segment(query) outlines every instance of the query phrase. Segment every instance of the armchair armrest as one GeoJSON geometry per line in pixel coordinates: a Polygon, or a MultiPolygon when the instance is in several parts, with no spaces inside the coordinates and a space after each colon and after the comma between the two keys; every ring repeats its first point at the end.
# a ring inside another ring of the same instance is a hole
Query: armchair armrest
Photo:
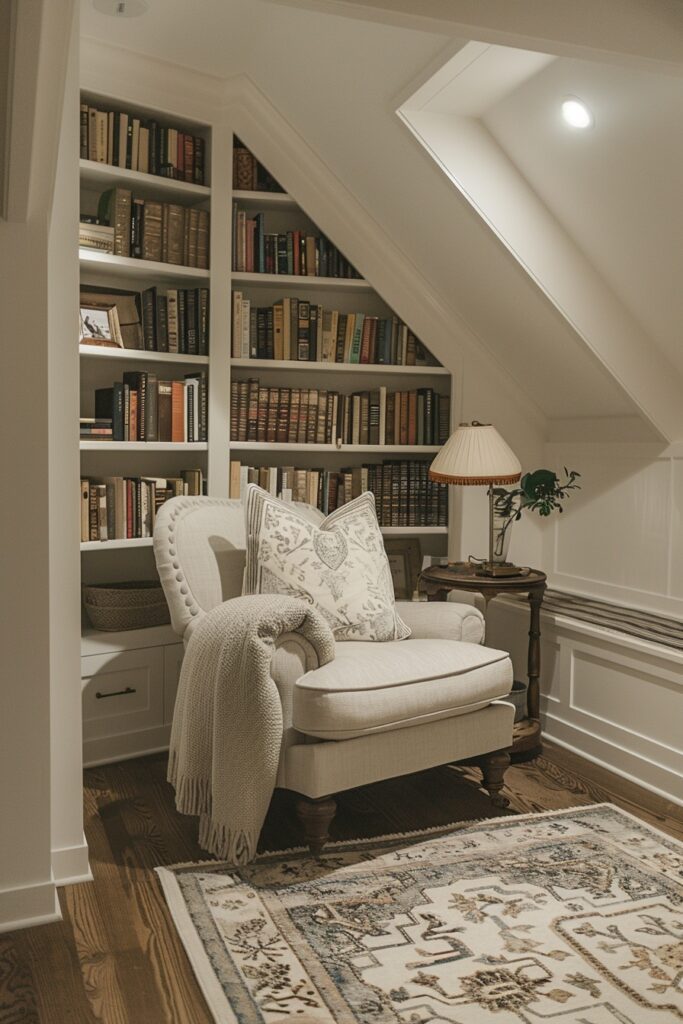
{"type": "Polygon", "coordinates": [[[485,618],[478,609],[471,605],[448,602],[419,602],[399,601],[395,603],[397,613],[410,629],[412,638],[417,639],[453,639],[478,644],[483,643],[485,634],[485,618]]]}

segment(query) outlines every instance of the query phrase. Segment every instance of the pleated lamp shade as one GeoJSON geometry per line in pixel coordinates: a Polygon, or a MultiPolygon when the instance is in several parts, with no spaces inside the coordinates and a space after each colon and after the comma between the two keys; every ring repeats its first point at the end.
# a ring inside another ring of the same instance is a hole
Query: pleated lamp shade
{"type": "Polygon", "coordinates": [[[474,422],[470,424],[461,424],[443,446],[431,465],[428,475],[431,479],[442,483],[464,485],[514,484],[521,477],[521,465],[514,453],[493,426],[474,422]]]}

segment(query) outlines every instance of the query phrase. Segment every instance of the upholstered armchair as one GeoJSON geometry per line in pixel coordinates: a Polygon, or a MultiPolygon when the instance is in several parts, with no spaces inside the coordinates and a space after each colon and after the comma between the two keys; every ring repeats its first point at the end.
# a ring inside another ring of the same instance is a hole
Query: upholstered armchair
{"type": "MultiPolygon", "coordinates": [[[[344,790],[452,762],[475,759],[483,770],[483,783],[495,806],[504,807],[508,801],[501,792],[512,736],[514,708],[504,701],[512,686],[512,667],[507,653],[483,647],[484,619],[475,607],[453,603],[398,602],[397,611],[413,633],[408,640],[383,642],[337,641],[334,660],[320,667],[311,644],[299,633],[281,635],[272,656],[271,675],[281,699],[284,728],[276,786],[298,793],[297,813],[310,848],[317,854],[325,843],[336,808],[334,795],[344,790]]],[[[187,645],[197,624],[217,606],[241,595],[245,558],[244,512],[240,501],[184,496],[167,501],[158,512],[154,534],[154,553],[175,631],[187,645]]],[[[317,524],[323,518],[314,508],[306,512],[317,524]]]]}

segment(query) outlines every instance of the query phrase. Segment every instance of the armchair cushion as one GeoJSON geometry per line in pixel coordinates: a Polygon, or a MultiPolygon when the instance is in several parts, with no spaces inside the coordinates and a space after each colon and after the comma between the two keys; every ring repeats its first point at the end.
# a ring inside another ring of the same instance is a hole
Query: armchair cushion
{"type": "Polygon", "coordinates": [[[352,641],[336,644],[334,661],[307,673],[294,684],[293,703],[293,727],[302,733],[327,740],[341,740],[420,724],[437,719],[470,713],[508,695],[512,685],[512,667],[507,653],[473,644],[450,640],[412,639],[406,643],[392,642],[376,645],[352,641]]]}
{"type": "Polygon", "coordinates": [[[476,644],[483,643],[485,632],[485,620],[480,610],[471,605],[449,602],[417,602],[401,601],[396,604],[397,612],[411,631],[411,639],[442,639],[459,640],[476,644]]]}
{"type": "Polygon", "coordinates": [[[318,610],[329,624],[337,641],[394,641],[409,637],[410,631],[396,614],[392,577],[375,511],[374,496],[368,491],[334,511],[318,527],[300,515],[294,503],[281,501],[252,483],[247,488],[245,507],[247,542],[243,594],[281,594],[304,600],[318,610]]]}

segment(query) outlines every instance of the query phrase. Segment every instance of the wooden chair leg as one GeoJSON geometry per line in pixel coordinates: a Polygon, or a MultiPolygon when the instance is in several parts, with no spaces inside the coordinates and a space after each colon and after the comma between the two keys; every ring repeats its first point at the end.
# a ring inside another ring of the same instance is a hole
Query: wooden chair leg
{"type": "Polygon", "coordinates": [[[313,856],[318,857],[329,838],[329,828],[335,816],[337,808],[335,799],[331,797],[312,799],[300,796],[296,803],[296,815],[303,829],[305,841],[308,845],[313,856]]]}
{"type": "Polygon", "coordinates": [[[504,774],[510,764],[510,753],[506,750],[496,750],[477,759],[483,774],[483,785],[490,795],[492,804],[496,807],[505,808],[510,804],[508,798],[501,793],[504,783],[504,774]]]}

